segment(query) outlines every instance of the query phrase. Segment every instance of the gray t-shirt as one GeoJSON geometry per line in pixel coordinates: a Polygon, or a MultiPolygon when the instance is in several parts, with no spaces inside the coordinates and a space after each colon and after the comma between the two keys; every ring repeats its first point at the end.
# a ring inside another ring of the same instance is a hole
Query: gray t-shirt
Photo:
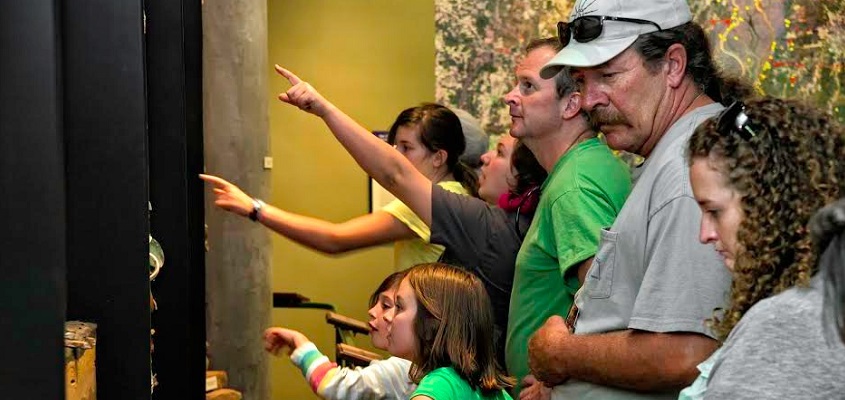
{"type": "Polygon", "coordinates": [[[514,213],[507,213],[499,207],[494,207],[477,198],[456,194],[432,185],[432,206],[431,243],[444,245],[446,249],[440,259],[443,262],[461,267],[473,273],[481,279],[490,297],[494,315],[497,359],[504,365],[504,335],[507,326],[510,297],[512,289],[516,256],[521,246],[523,236],[527,231],[534,213],[521,215],[518,222],[514,213]],[[517,221],[520,225],[518,232],[516,225],[517,221]]]}
{"type": "MultiPolygon", "coordinates": [[[[716,103],[693,110],[680,118],[661,139],[646,161],[634,171],[634,187],[612,227],[602,230],[599,248],[584,285],[576,296],[575,303],[581,312],[574,327],[576,334],[602,333],[630,329],[654,332],[694,332],[714,337],[705,323],[715,309],[724,305],[730,282],[730,275],[712,247],[699,243],[700,210],[692,194],[685,151],[689,137],[700,123],[720,112],[724,107],[716,103]]],[[[571,379],[553,390],[552,398],[605,399],[677,399],[678,389],[661,393],[638,393],[571,379]]]]}
{"type": "Polygon", "coordinates": [[[756,304],[743,317],[731,333],[718,356],[711,371],[705,399],[845,399],[845,345],[838,341],[827,341],[823,333],[821,312],[823,301],[823,283],[817,275],[812,281],[810,288],[792,288],[756,304]]]}

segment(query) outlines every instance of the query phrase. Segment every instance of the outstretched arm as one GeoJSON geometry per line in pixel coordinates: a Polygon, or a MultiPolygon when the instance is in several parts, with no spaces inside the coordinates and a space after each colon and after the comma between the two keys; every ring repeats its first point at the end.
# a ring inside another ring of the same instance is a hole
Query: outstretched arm
{"type": "MultiPolygon", "coordinates": [[[[335,254],[405,239],[412,239],[418,237],[413,231],[396,218],[386,212],[380,211],[358,217],[342,223],[334,223],[285,211],[270,205],[265,205],[257,217],[259,222],[280,234],[302,245],[324,253],[335,254]]],[[[253,199],[234,184],[216,176],[201,174],[200,178],[214,185],[215,205],[223,209],[247,217],[253,208],[253,199]]]]}
{"type": "Polygon", "coordinates": [[[328,400],[355,399],[392,399],[407,398],[411,388],[408,376],[411,362],[394,357],[381,361],[375,361],[365,368],[341,368],[324,355],[301,333],[293,330],[277,327],[266,329],[264,336],[266,350],[276,355],[282,348],[288,348],[292,362],[299,368],[313,390],[320,398],[328,400]]]}
{"type": "Polygon", "coordinates": [[[280,100],[322,118],[333,134],[362,168],[366,172],[381,185],[409,207],[426,225],[431,226],[431,181],[421,173],[403,156],[389,145],[375,136],[319,94],[312,86],[281,66],[275,65],[276,71],[290,82],[292,86],[285,92],[278,95],[280,100]]]}

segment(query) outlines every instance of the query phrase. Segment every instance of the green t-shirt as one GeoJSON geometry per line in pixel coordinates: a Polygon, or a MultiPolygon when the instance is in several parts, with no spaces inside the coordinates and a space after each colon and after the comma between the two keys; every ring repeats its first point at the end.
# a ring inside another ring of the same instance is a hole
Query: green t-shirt
{"type": "Polygon", "coordinates": [[[509,314],[506,348],[507,372],[518,379],[513,395],[518,396],[521,381],[528,373],[528,339],[552,315],[566,316],[580,285],[574,268],[570,268],[595,255],[598,247],[601,228],[611,226],[631,189],[630,170],[598,139],[594,138],[580,143],[559,159],[543,184],[540,201],[532,223],[517,256],[509,314]]]}
{"type": "Polygon", "coordinates": [[[422,395],[427,396],[435,400],[513,400],[504,390],[486,396],[479,390],[473,390],[467,381],[461,378],[459,374],[451,367],[441,367],[425,375],[415,391],[411,394],[410,399],[414,399],[415,396],[422,395]]]}

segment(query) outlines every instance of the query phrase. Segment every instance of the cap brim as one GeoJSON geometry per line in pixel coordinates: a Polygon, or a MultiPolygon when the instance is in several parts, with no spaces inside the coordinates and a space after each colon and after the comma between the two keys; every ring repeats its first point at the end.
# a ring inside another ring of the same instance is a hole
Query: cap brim
{"type": "Polygon", "coordinates": [[[548,79],[554,76],[565,67],[591,67],[603,64],[623,52],[635,42],[638,35],[616,39],[599,39],[585,43],[581,43],[573,40],[564,48],[553,57],[551,61],[544,65],[540,72],[540,76],[544,79],[548,79]]]}

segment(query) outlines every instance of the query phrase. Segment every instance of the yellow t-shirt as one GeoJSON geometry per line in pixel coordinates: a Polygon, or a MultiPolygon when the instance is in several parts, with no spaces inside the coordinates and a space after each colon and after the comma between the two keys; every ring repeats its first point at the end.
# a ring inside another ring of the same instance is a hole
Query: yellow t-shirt
{"type": "MultiPolygon", "coordinates": [[[[430,237],[430,228],[406,205],[399,200],[393,200],[381,209],[399,220],[417,234],[419,238],[398,241],[394,242],[394,263],[396,270],[402,270],[418,264],[435,262],[444,250],[443,246],[429,243],[430,237]]],[[[436,184],[444,189],[458,194],[469,195],[468,191],[457,181],[443,181],[436,184]]]]}

